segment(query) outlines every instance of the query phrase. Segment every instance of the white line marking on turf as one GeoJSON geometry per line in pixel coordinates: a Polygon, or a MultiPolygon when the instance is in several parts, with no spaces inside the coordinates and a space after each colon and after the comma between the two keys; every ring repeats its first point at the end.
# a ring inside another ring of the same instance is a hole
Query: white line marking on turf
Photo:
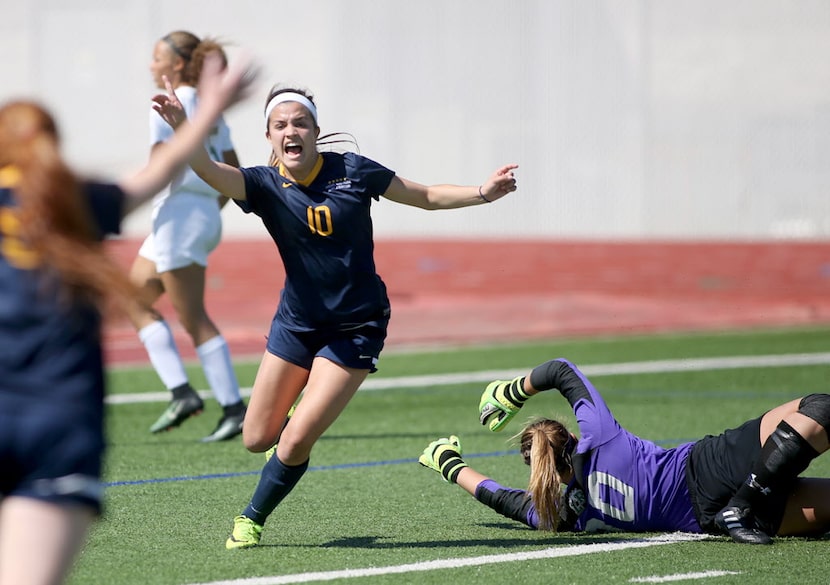
{"type": "MultiPolygon", "coordinates": [[[[613,375],[715,370],[745,368],[801,366],[830,364],[830,353],[803,353],[799,354],[682,359],[588,365],[580,366],[580,370],[588,376],[596,377],[613,375]]],[[[365,381],[359,389],[365,391],[461,384],[476,382],[489,382],[496,379],[509,379],[530,371],[531,367],[512,370],[493,370],[458,373],[371,379],[365,381]]],[[[106,404],[121,404],[145,402],[169,402],[170,392],[154,392],[152,393],[111,395],[106,397],[106,404]]],[[[212,392],[204,390],[199,393],[204,399],[212,396],[212,392]]],[[[241,392],[243,396],[250,396],[251,388],[243,388],[241,392]]]]}
{"type": "Polygon", "coordinates": [[[710,571],[660,576],[632,578],[628,582],[635,583],[661,583],[677,581],[703,579],[707,578],[742,574],[741,572],[729,571],[720,571],[710,570],[710,571]]]}
{"type": "Polygon", "coordinates": [[[450,569],[499,563],[547,559],[654,546],[707,539],[708,535],[681,533],[672,533],[649,538],[606,543],[565,546],[525,552],[439,560],[392,566],[309,573],[218,581],[193,585],[280,585],[365,577],[382,575],[450,569]]]}

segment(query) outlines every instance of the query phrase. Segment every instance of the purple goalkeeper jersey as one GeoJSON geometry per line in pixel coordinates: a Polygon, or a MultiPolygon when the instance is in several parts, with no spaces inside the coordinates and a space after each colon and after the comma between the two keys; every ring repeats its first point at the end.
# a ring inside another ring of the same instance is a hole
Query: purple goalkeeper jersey
{"type": "MultiPolygon", "coordinates": [[[[580,437],[572,457],[574,478],[566,488],[561,529],[579,531],[611,531],[650,532],[679,531],[699,533],[701,529],[696,519],[685,479],[686,463],[694,441],[667,449],[636,436],[621,427],[596,389],[574,365],[563,359],[550,361],[534,370],[538,377],[533,383],[539,389],[557,388],[570,403],[578,421],[580,437]]],[[[505,487],[490,478],[479,483],[475,492],[475,498],[500,513],[534,528],[539,526],[538,513],[524,490],[505,487]]]]}
{"type": "Polygon", "coordinates": [[[573,460],[581,462],[580,477],[586,500],[585,510],[577,519],[575,529],[589,531],[615,529],[629,531],[674,531],[701,532],[695,517],[685,479],[686,462],[694,443],[690,442],[667,449],[636,436],[620,426],[600,394],[583,374],[573,364],[561,359],[578,377],[588,394],[580,396],[571,404],[579,426],[580,437],[573,460]]]}

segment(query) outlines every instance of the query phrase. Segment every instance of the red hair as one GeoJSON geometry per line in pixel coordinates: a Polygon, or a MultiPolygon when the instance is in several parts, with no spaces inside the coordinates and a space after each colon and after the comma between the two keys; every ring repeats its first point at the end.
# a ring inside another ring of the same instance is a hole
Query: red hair
{"type": "Polygon", "coordinates": [[[134,290],[123,271],[104,253],[86,202],[81,193],[81,183],[62,158],[59,151],[57,127],[54,120],[43,107],[31,102],[18,101],[8,103],[0,109],[0,167],[9,167],[17,171],[17,181],[11,186],[18,205],[16,215],[19,222],[19,239],[38,256],[38,268],[42,274],[56,276],[60,287],[69,294],[71,299],[99,300],[111,293],[121,296],[133,296],[134,290]]]}

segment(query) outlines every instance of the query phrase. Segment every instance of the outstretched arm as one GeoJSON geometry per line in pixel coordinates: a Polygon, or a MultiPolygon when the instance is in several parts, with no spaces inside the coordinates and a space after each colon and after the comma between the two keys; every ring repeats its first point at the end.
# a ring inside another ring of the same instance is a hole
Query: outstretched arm
{"type": "Polygon", "coordinates": [[[456,480],[457,485],[463,488],[466,492],[475,497],[477,487],[484,481],[490,479],[490,478],[468,466],[461,470],[456,480]]]}
{"type": "Polygon", "coordinates": [[[434,440],[424,450],[419,458],[420,464],[441,474],[445,481],[455,483],[480,502],[506,517],[523,523],[533,528],[538,527],[538,517],[531,501],[524,490],[505,488],[486,476],[468,466],[463,460],[460,442],[457,436],[434,440]]]}
{"type": "MultiPolygon", "coordinates": [[[[189,160],[190,166],[199,177],[225,197],[243,200],[246,199],[244,179],[239,167],[238,160],[234,155],[231,160],[225,159],[225,162],[218,162],[211,159],[202,142],[192,153],[189,160]]],[[[163,76],[167,93],[154,96],[153,101],[153,107],[160,117],[173,127],[178,128],[187,122],[185,111],[168,79],[163,76]]],[[[199,92],[200,99],[198,111],[202,106],[203,95],[201,86],[199,92]]]]}
{"type": "MultiPolygon", "coordinates": [[[[224,151],[222,157],[222,161],[226,164],[239,169],[241,165],[238,156],[237,152],[234,150],[224,151]]],[[[218,202],[220,209],[223,209],[230,199],[230,198],[224,195],[222,195],[218,198],[218,202]]]]}
{"type": "Polygon", "coordinates": [[[529,398],[541,391],[556,389],[567,399],[572,408],[581,400],[593,401],[587,386],[576,367],[566,360],[560,358],[546,362],[537,366],[527,375],[517,377],[510,381],[497,380],[489,384],[481,395],[479,407],[480,422],[494,432],[501,431],[518,412],[529,398]]]}
{"type": "Polygon", "coordinates": [[[513,171],[519,166],[515,164],[510,164],[497,169],[483,184],[474,186],[465,186],[442,184],[427,186],[395,176],[383,196],[388,199],[396,202],[429,210],[442,209],[449,209],[489,203],[495,201],[516,190],[516,181],[513,171]]]}
{"type": "Polygon", "coordinates": [[[538,392],[553,389],[557,389],[568,401],[572,408],[581,400],[592,401],[590,393],[587,387],[588,380],[584,380],[576,366],[564,359],[558,358],[544,363],[534,368],[528,378],[526,385],[529,394],[532,395],[538,392]]]}
{"type": "Polygon", "coordinates": [[[145,167],[134,175],[120,181],[119,185],[127,196],[124,211],[125,215],[150,198],[171,181],[187,162],[192,153],[198,149],[204,150],[202,144],[221,113],[227,108],[241,100],[246,96],[256,76],[256,71],[248,60],[243,59],[236,65],[223,70],[219,56],[207,56],[205,61],[199,85],[200,104],[191,121],[182,123],[170,141],[160,145],[145,167]]]}

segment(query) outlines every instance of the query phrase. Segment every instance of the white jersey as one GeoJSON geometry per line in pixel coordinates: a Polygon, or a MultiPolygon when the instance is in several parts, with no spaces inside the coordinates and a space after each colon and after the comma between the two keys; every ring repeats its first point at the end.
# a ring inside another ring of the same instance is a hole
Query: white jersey
{"type": "MultiPolygon", "coordinates": [[[[207,266],[208,255],[214,250],[220,241],[222,228],[220,210],[218,202],[219,193],[199,178],[188,166],[163,190],[156,195],[153,201],[152,217],[153,225],[152,233],[146,238],[139,251],[139,255],[155,263],[157,271],[161,273],[195,264],[207,266]]],[[[221,117],[204,144],[211,158],[216,161],[222,161],[224,152],[233,150],[229,128],[221,117]]],[[[175,131],[152,109],[150,113],[151,146],[170,140],[175,131]]],[[[175,90],[189,118],[193,115],[197,104],[196,89],[189,86],[182,86],[175,90]]]]}
{"type": "MultiPolygon", "coordinates": [[[[170,197],[182,192],[208,196],[214,198],[218,197],[219,193],[199,178],[193,170],[187,167],[183,172],[173,179],[169,186],[155,196],[153,203],[154,211],[163,204],[170,197]]],[[[204,144],[206,149],[213,161],[223,161],[223,153],[234,149],[230,136],[230,130],[221,115],[204,144]]],[[[162,119],[156,111],[151,108],[150,113],[150,143],[151,147],[161,142],[168,142],[174,134],[174,129],[162,119]]],[[[193,117],[197,105],[197,93],[195,88],[190,86],[180,86],[174,91],[184,107],[188,118],[193,117]]]]}

